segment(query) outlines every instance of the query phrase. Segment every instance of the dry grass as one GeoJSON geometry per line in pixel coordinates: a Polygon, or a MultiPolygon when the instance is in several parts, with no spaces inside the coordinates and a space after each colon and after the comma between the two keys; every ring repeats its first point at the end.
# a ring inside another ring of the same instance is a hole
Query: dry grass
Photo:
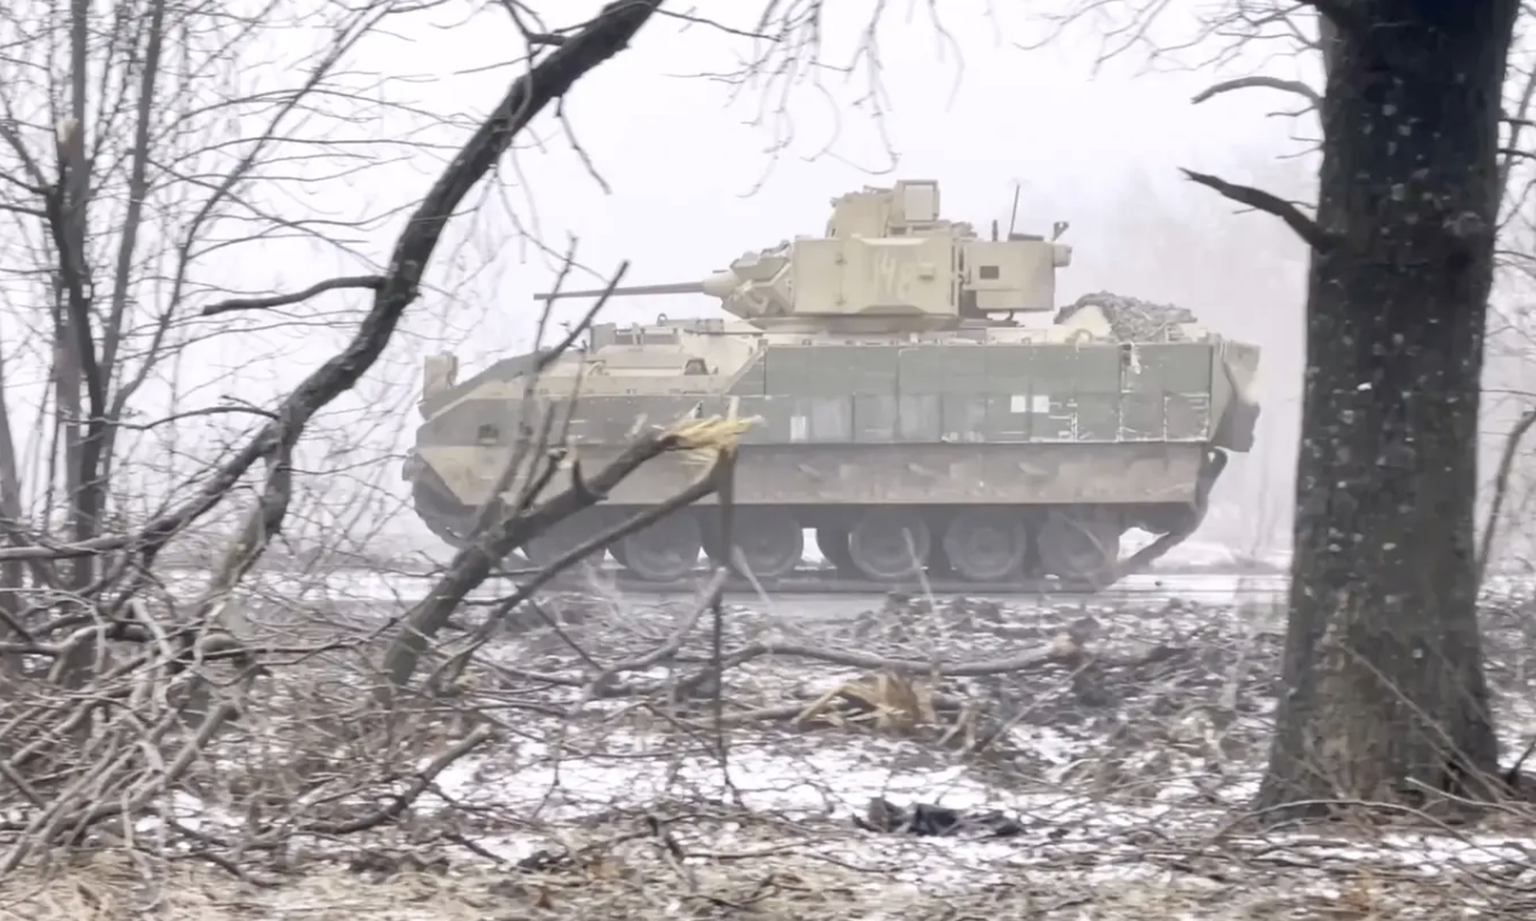
{"type": "Polygon", "coordinates": [[[97,856],[74,866],[14,874],[0,886],[0,919],[7,921],[124,921],[148,917],[177,921],[229,921],[263,918],[351,921],[363,914],[375,921],[445,921],[536,918],[629,921],[633,919],[752,917],[766,921],[997,918],[1227,921],[1270,919],[1446,920],[1473,917],[1514,917],[1536,905],[1507,899],[1503,906],[1490,905],[1485,890],[1444,879],[1358,868],[1291,868],[1277,873],[1229,859],[1169,870],[1166,859],[1153,859],[1140,869],[1059,866],[942,882],[947,867],[939,848],[927,859],[915,852],[906,866],[865,856],[836,861],[808,847],[766,843],[737,852],[677,858],[664,842],[631,839],[622,844],[589,847],[576,862],[545,870],[475,868],[434,870],[414,867],[387,872],[318,865],[270,886],[245,885],[202,865],[181,863],[160,869],[146,885],[146,869],[117,857],[97,856]]]}

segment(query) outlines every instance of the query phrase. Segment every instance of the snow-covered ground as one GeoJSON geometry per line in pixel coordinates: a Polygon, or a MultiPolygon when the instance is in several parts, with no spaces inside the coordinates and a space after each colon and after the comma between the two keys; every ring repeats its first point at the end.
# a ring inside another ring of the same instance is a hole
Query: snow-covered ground
{"type": "MultiPolygon", "coordinates": [[[[261,602],[297,610],[318,605],[378,604],[383,611],[424,598],[437,577],[430,573],[346,570],[308,572],[257,571],[242,582],[241,594],[261,602]]],[[[1287,589],[1289,581],[1285,573],[1230,574],[1218,572],[1174,572],[1134,575],[1121,580],[1112,589],[1091,598],[1148,603],[1176,599],[1216,606],[1273,600],[1287,589]]],[[[759,597],[753,592],[732,592],[733,601],[750,600],[769,610],[858,611],[876,602],[874,595],[798,594],[779,597],[759,597]]],[[[184,597],[196,595],[207,584],[205,573],[173,570],[160,576],[167,589],[184,597]]],[[[471,602],[481,603],[510,595],[517,587],[513,579],[491,578],[467,596],[471,602]]],[[[1524,576],[1490,575],[1484,582],[1491,593],[1503,596],[1524,591],[1532,580],[1524,576]]],[[[616,600],[623,596],[601,573],[588,581],[592,591],[616,600]]],[[[624,600],[641,606],[679,595],[666,593],[633,596],[624,600]]]]}
{"type": "MultiPolygon", "coordinates": [[[[424,574],[345,571],[313,574],[263,573],[248,579],[244,590],[265,597],[286,599],[296,603],[325,601],[346,602],[409,602],[425,597],[434,577],[424,574]]],[[[1121,581],[1107,594],[1114,597],[1183,597],[1230,601],[1240,596],[1271,595],[1285,588],[1285,577],[1271,574],[1243,576],[1177,573],[1133,576],[1121,581]]],[[[776,607],[794,604],[857,610],[871,603],[869,595],[815,594],[795,594],[776,600],[770,596],[764,603],[776,607]]],[[[469,595],[469,599],[481,601],[510,595],[517,587],[511,579],[490,579],[469,595]]],[[[191,574],[170,579],[169,584],[185,586],[188,591],[198,588],[203,577],[191,574]]],[[[617,591],[603,586],[609,581],[600,576],[595,580],[597,591],[617,591]]],[[[656,596],[647,595],[636,597],[637,604],[656,596]]]]}
{"type": "MultiPolygon", "coordinates": [[[[665,655],[656,655],[691,614],[691,601],[662,599],[618,608],[609,600],[556,594],[543,607],[559,628],[537,627],[492,643],[450,707],[489,719],[495,737],[436,775],[434,788],[393,825],[365,836],[298,836],[290,850],[305,872],[276,889],[225,896],[206,871],[164,895],[181,917],[354,918],[360,911],[387,921],[564,917],[953,918],[995,916],[1051,919],[1474,918],[1509,910],[1536,889],[1536,822],[1516,805],[1469,831],[1417,820],[1263,833],[1240,822],[1263,769],[1283,628],[1275,597],[1231,583],[1231,598],[1154,594],[1110,599],[897,601],[789,598],[732,606],[722,624],[722,655],[736,664],[716,690],[703,677],[714,654],[707,618],[665,655]],[[860,828],[873,799],[998,813],[1012,823],[1005,838],[978,827],[946,838],[860,828]],[[1066,644],[1093,657],[1046,656],[1066,644]],[[841,687],[828,712],[806,712],[841,687]]],[[[1536,621],[1513,601],[1493,598],[1487,619],[1489,674],[1511,752],[1536,733],[1536,621]]],[[[248,757],[208,765],[202,780],[225,794],[174,797],[178,821],[197,832],[237,837],[249,822],[252,773],[267,769],[248,757]]],[[[333,800],[358,780],[357,755],[315,748],[304,761],[311,788],[272,808],[301,824],[366,810],[387,796],[346,804],[333,800]]],[[[312,710],[337,691],[306,672],[288,672],[280,692],[312,710]]],[[[438,740],[406,758],[427,772],[456,730],[443,715],[438,740]]],[[[41,920],[36,899],[0,911],[41,920]]],[[[86,904],[55,895],[54,917],[86,904]]],[[[412,782],[408,774],[374,782],[397,791],[412,782]]],[[[146,818],[139,834],[160,834],[165,823],[146,818]]],[[[297,638],[304,624],[270,624],[297,638]]]]}

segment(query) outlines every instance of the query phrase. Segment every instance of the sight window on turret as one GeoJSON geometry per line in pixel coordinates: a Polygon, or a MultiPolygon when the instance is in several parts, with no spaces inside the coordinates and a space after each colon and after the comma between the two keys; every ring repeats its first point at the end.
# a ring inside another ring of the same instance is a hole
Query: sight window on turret
{"type": "Polygon", "coordinates": [[[483,424],[478,427],[476,437],[478,442],[485,443],[492,443],[500,441],[499,427],[492,424],[483,424]]]}
{"type": "Polygon", "coordinates": [[[684,375],[703,375],[708,374],[708,370],[704,361],[701,359],[690,359],[686,362],[684,370],[684,375]]]}
{"type": "Polygon", "coordinates": [[[978,276],[979,280],[998,280],[1000,277],[1000,267],[995,265],[982,265],[978,267],[978,276]]]}

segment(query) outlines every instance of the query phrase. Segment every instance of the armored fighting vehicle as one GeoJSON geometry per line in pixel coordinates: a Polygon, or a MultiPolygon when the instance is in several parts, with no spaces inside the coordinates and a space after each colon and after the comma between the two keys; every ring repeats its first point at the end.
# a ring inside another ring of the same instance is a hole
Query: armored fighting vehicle
{"type": "MultiPolygon", "coordinates": [[[[619,288],[615,295],[711,296],[732,316],[593,325],[584,348],[545,363],[537,352],[509,357],[462,381],[453,355],[428,358],[415,450],[405,465],[419,515],[441,538],[460,544],[503,473],[520,420],[552,412],[589,470],[616,456],[640,426],[721,414],[760,419],[743,437],[736,474],[735,563],[760,579],[780,578],[800,566],[809,530],[825,560],[854,579],[909,582],[917,569],[983,583],[1046,576],[1104,584],[1123,572],[1121,536],[1132,527],[1158,534],[1165,549],[1194,532],[1227,452],[1251,449],[1258,409],[1252,393],[1260,349],[1204,330],[1184,314],[1126,323],[1115,297],[1098,297],[1056,310],[1055,272],[1072,261],[1059,223],[1052,238],[1010,232],[984,239],[969,224],[942,218],[936,181],[905,181],[837,197],[825,233],[745,255],[702,282],[619,288]]],[[[674,581],[723,551],[713,536],[719,513],[706,502],[671,516],[608,549],[631,576],[654,582],[674,581]]],[[[641,508],[663,501],[700,474],[681,458],[663,457],[643,467],[593,510],[522,548],[533,563],[545,562],[641,508]]],[[[539,297],[597,297],[602,291],[573,291],[539,297]]],[[[558,475],[543,495],[569,485],[558,475]]]]}

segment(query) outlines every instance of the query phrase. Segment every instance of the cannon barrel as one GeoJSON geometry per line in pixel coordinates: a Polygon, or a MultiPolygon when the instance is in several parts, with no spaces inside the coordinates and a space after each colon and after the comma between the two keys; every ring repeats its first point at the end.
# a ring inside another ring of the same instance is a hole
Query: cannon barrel
{"type": "Polygon", "coordinates": [[[629,296],[683,294],[700,294],[707,293],[705,283],[696,282],[674,283],[615,287],[610,291],[606,288],[538,293],[534,295],[535,300],[547,302],[559,299],[585,297],[600,297],[606,294],[613,296],[629,296]]]}

